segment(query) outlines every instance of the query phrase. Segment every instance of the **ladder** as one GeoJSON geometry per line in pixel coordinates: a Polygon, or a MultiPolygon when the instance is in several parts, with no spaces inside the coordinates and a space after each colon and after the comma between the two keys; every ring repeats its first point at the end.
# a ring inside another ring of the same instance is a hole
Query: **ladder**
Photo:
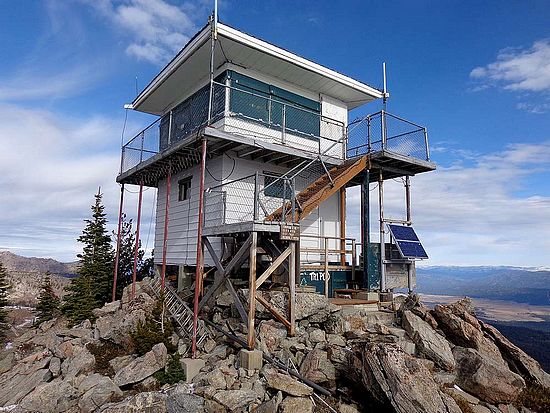
{"type": "MultiPolygon", "coordinates": [[[[169,313],[177,325],[180,335],[186,336],[187,338],[192,339],[193,333],[193,312],[183,300],[178,295],[174,289],[165,284],[164,290],[166,307],[169,313]]],[[[202,320],[198,320],[197,327],[197,345],[200,345],[210,335],[202,320]]],[[[156,276],[149,281],[149,285],[156,295],[158,297],[160,297],[162,287],[160,277],[156,276]]]]}

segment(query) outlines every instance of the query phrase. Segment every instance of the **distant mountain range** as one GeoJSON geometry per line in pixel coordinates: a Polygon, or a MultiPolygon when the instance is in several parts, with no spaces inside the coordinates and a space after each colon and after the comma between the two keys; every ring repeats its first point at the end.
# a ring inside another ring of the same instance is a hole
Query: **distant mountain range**
{"type": "Polygon", "coordinates": [[[482,298],[520,302],[535,305],[550,305],[550,268],[489,267],[467,267],[445,266],[435,266],[433,267],[417,267],[417,289],[420,293],[460,296],[469,296],[475,298],[482,298]]]}
{"type": "Polygon", "coordinates": [[[27,305],[32,306],[36,305],[41,286],[43,279],[47,272],[51,273],[52,286],[58,296],[63,296],[63,289],[76,274],[77,266],[77,262],[67,263],[62,263],[50,258],[45,258],[23,257],[12,253],[8,251],[0,251],[0,260],[6,269],[8,274],[8,279],[12,287],[9,292],[9,297],[10,303],[17,305],[27,305]]]}

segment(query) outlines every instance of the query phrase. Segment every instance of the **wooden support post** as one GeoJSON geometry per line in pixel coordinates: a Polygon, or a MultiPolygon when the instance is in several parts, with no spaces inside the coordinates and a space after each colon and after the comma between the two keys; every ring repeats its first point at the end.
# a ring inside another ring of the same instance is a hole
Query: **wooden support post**
{"type": "Polygon", "coordinates": [[[252,234],[252,240],[250,248],[249,261],[249,300],[248,323],[248,332],[247,341],[249,350],[253,350],[255,346],[255,331],[254,327],[255,313],[256,287],[256,271],[257,249],[258,234],[255,230],[252,234]]]}
{"type": "Polygon", "coordinates": [[[112,301],[115,301],[116,297],[117,282],[118,274],[119,263],[121,242],[121,237],[122,217],[123,211],[124,189],[124,182],[121,185],[121,190],[119,206],[118,228],[117,233],[117,240],[116,253],[114,267],[114,273],[112,295],[112,301]]]}
{"type": "Polygon", "coordinates": [[[346,239],[345,241],[346,233],[346,189],[344,185],[339,191],[340,211],[340,239],[341,237],[340,244],[340,249],[342,250],[340,258],[340,263],[343,267],[346,262],[346,239]]]}
{"type": "Polygon", "coordinates": [[[141,180],[140,185],[138,203],[137,221],[136,228],[136,236],[134,254],[133,268],[132,281],[132,299],[136,298],[135,297],[135,293],[137,274],[137,263],[139,250],[140,234],[141,211],[142,207],[143,189],[143,180],[141,180]]]}
{"type": "Polygon", "coordinates": [[[386,266],[385,261],[385,229],[384,206],[384,186],[382,170],[380,170],[379,173],[378,187],[379,191],[379,209],[380,229],[379,227],[380,235],[380,291],[385,293],[386,289],[386,279],[385,270],[386,266]]]}
{"type": "Polygon", "coordinates": [[[290,242],[291,252],[289,258],[289,307],[288,305],[289,312],[288,317],[290,325],[290,329],[289,333],[291,337],[295,335],[295,313],[296,291],[296,261],[297,257],[296,250],[296,242],[290,242]]]}
{"type": "Polygon", "coordinates": [[[370,292],[373,288],[372,281],[369,276],[369,259],[368,255],[369,251],[370,233],[370,199],[369,197],[370,193],[369,189],[370,179],[370,172],[367,168],[364,173],[364,178],[361,187],[361,241],[363,264],[363,288],[367,288],[370,292]]]}

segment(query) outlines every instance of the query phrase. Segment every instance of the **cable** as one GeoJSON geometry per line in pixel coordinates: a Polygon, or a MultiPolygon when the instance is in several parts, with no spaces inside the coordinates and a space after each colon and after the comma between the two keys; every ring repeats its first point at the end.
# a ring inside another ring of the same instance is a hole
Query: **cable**
{"type": "MultiPolygon", "coordinates": [[[[140,193],[138,192],[140,191],[131,191],[125,187],[125,191],[129,193],[136,194],[140,193]]],[[[142,191],[145,192],[152,188],[151,187],[147,187],[142,191]]]]}
{"type": "Polygon", "coordinates": [[[125,114],[122,131],[121,136],[121,147],[125,146],[124,145],[124,135],[127,123],[128,113],[128,109],[125,109],[125,114]]]}
{"type": "Polygon", "coordinates": [[[209,170],[207,166],[206,169],[207,172],[214,181],[218,182],[222,182],[230,178],[234,172],[236,164],[236,160],[227,154],[225,152],[224,154],[232,160],[233,160],[233,166],[231,171],[228,175],[227,177],[220,179],[215,178],[211,172],[209,170]]]}

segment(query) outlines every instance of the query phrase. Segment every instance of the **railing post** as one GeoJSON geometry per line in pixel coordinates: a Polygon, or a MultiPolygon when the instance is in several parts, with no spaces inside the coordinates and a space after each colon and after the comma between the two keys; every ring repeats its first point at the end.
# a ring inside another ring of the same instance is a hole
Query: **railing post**
{"type": "Polygon", "coordinates": [[[284,144],[286,140],[286,105],[283,104],[282,107],[282,143],[284,144]]]}
{"type": "Polygon", "coordinates": [[[143,155],[144,143],[144,139],[145,131],[142,131],[141,134],[141,140],[140,157],[140,164],[143,160],[143,155]]]}
{"type": "Polygon", "coordinates": [[[283,178],[283,185],[282,204],[282,209],[281,222],[283,222],[285,221],[286,209],[286,178],[283,178]]]}
{"type": "Polygon", "coordinates": [[[429,149],[428,138],[427,130],[428,129],[424,128],[424,137],[426,152],[426,160],[429,161],[430,159],[430,153],[429,149]]]}
{"type": "Polygon", "coordinates": [[[369,154],[371,151],[371,123],[370,116],[368,116],[367,119],[367,150],[369,154]]]}
{"type": "Polygon", "coordinates": [[[387,147],[387,140],[386,121],[386,114],[384,110],[382,110],[381,113],[381,131],[382,137],[381,135],[382,143],[382,150],[385,150],[387,147]]]}
{"type": "Polygon", "coordinates": [[[259,188],[259,174],[257,170],[255,173],[254,187],[255,185],[254,194],[254,207],[253,216],[255,222],[259,219],[259,197],[260,193],[259,188]]]}
{"type": "Polygon", "coordinates": [[[172,136],[173,118],[173,112],[171,109],[169,116],[169,122],[168,139],[168,147],[171,143],[172,136]]]}
{"type": "Polygon", "coordinates": [[[325,297],[329,298],[329,281],[328,260],[328,240],[325,236],[324,239],[324,273],[325,277],[324,282],[324,293],[325,297]]]}

